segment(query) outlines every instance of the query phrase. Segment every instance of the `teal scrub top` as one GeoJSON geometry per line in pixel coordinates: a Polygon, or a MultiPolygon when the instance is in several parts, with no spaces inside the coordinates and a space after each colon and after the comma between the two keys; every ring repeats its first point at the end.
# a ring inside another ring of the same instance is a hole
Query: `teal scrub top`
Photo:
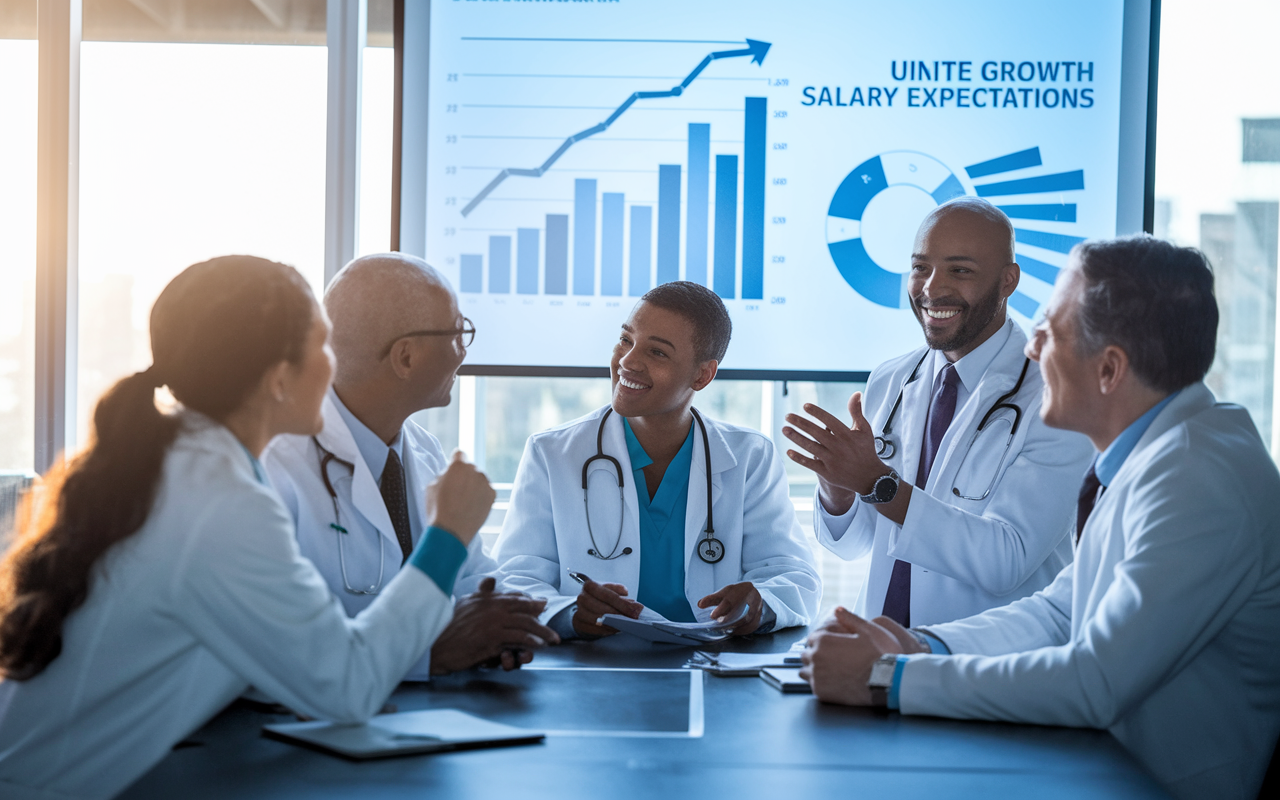
{"type": "Polygon", "coordinates": [[[672,621],[692,622],[696,620],[685,594],[685,569],[684,534],[693,446],[693,425],[681,448],[668,467],[658,488],[651,499],[642,468],[654,463],[637,439],[628,421],[623,418],[625,437],[636,486],[639,514],[641,568],[636,600],[672,621]]]}

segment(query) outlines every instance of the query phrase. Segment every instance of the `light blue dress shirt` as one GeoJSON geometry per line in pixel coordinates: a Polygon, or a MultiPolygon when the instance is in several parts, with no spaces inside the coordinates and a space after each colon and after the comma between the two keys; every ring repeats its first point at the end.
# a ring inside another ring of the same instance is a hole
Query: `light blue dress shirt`
{"type": "MultiPolygon", "coordinates": [[[[404,436],[400,431],[389,446],[385,443],[350,411],[331,388],[330,396],[352,435],[358,450],[370,471],[376,484],[380,486],[382,474],[389,451],[394,449],[406,472],[405,481],[406,488],[410,486],[409,473],[415,467],[405,462],[403,450],[404,436]]],[[[425,498],[408,497],[408,508],[411,531],[422,531],[425,525],[424,508],[425,498]]]]}
{"type": "MultiPolygon", "coordinates": [[[[425,573],[447,595],[451,595],[456,577],[468,554],[467,548],[449,532],[432,525],[419,539],[418,544],[407,562],[425,573]]],[[[406,472],[406,486],[411,485],[408,480],[408,472],[413,466],[404,463],[403,452],[404,435],[399,431],[391,444],[387,445],[349,410],[334,391],[330,388],[330,396],[352,435],[360,454],[379,486],[389,452],[394,449],[406,472]]],[[[411,531],[423,530],[424,498],[410,498],[407,502],[411,531]]]]}
{"type": "Polygon", "coordinates": [[[1128,426],[1095,460],[1094,468],[1095,474],[1103,486],[1109,486],[1113,481],[1138,442],[1146,432],[1156,417],[1182,390],[1178,390],[1169,395],[1128,426]]]}
{"type": "MultiPolygon", "coordinates": [[[[1182,390],[1178,390],[1169,395],[1146,412],[1126,428],[1095,460],[1093,467],[1096,476],[1103,487],[1110,485],[1137,444],[1158,415],[1182,390]]],[[[908,657],[900,654],[887,700],[888,708],[895,709],[899,708],[898,695],[902,672],[908,657]]],[[[950,651],[946,644],[925,630],[921,632],[928,634],[927,641],[931,653],[951,655],[950,651]]]]}
{"type": "Polygon", "coordinates": [[[637,439],[628,421],[624,418],[624,430],[637,493],[641,547],[641,565],[636,600],[672,621],[685,622],[696,621],[685,592],[685,525],[693,445],[693,425],[680,449],[669,465],[658,488],[651,500],[642,468],[654,463],[637,439]]]}

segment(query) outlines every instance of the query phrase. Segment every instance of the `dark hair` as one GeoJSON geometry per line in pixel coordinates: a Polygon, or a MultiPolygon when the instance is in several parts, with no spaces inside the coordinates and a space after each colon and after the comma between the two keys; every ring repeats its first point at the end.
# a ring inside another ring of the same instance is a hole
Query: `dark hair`
{"type": "Polygon", "coordinates": [[[1155,390],[1172,392],[1203,379],[1214,359],[1219,314],[1214,291],[1212,268],[1203,253],[1197,249],[1180,247],[1144,234],[1078,244],[1074,249],[1085,283],[1077,318],[1080,350],[1090,355],[1111,344],[1123,349],[1137,378],[1155,390]]]}
{"type": "Polygon", "coordinates": [[[166,454],[182,425],[178,416],[161,412],[155,402],[155,390],[165,384],[183,405],[221,422],[247,400],[269,368],[283,360],[300,362],[313,317],[314,299],[304,279],[292,267],[253,257],[228,255],[188,267],[165,287],[152,309],[149,323],[154,365],[118,382],[100,398],[94,412],[92,440],[85,452],[59,463],[28,497],[18,538],[0,564],[0,676],[22,681],[39,675],[61,652],[64,622],[88,597],[94,566],[109,548],[137,532],[150,514],[166,454]]]}
{"type": "Polygon", "coordinates": [[[732,333],[732,324],[727,309],[719,296],[707,287],[688,281],[676,281],[662,284],[644,294],[640,301],[677,313],[694,325],[694,340],[695,356],[700,363],[710,360],[723,361],[732,333]]]}

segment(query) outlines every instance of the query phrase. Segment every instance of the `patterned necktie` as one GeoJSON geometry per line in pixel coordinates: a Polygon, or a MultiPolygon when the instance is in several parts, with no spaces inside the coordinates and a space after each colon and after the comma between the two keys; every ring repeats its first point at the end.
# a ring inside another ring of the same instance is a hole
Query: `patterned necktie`
{"type": "Polygon", "coordinates": [[[1079,543],[1085,525],[1098,499],[1105,490],[1096,474],[1094,466],[1092,463],[1085,476],[1078,496],[1077,509],[1076,536],[1076,543],[1079,543]]]}
{"type": "MultiPolygon", "coordinates": [[[[941,442],[954,416],[957,403],[959,379],[953,365],[948,363],[939,374],[930,405],[915,486],[921,489],[925,487],[941,442]]],[[[911,563],[897,560],[894,565],[882,613],[906,627],[910,627],[911,563]]]]}
{"type": "Polygon", "coordinates": [[[394,449],[389,448],[380,483],[380,491],[394,528],[403,556],[402,563],[407,560],[413,549],[408,510],[403,465],[394,449]]]}

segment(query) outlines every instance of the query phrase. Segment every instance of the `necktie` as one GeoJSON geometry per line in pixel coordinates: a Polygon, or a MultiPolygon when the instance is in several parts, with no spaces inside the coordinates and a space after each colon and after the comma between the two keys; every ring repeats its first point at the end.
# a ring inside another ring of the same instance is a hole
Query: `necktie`
{"type": "Polygon", "coordinates": [[[394,449],[389,448],[380,483],[380,490],[395,531],[403,556],[402,563],[407,560],[413,549],[407,503],[403,465],[394,449]]]}
{"type": "MultiPolygon", "coordinates": [[[[931,400],[915,485],[921,489],[925,487],[941,442],[954,416],[957,402],[959,378],[952,364],[946,364],[938,376],[931,400]]],[[[906,627],[910,627],[911,563],[898,560],[894,564],[882,613],[906,627]]]]}
{"type": "Polygon", "coordinates": [[[1092,464],[1085,476],[1078,496],[1076,532],[1076,543],[1079,543],[1083,529],[1098,499],[1105,490],[1097,476],[1092,464]]]}

